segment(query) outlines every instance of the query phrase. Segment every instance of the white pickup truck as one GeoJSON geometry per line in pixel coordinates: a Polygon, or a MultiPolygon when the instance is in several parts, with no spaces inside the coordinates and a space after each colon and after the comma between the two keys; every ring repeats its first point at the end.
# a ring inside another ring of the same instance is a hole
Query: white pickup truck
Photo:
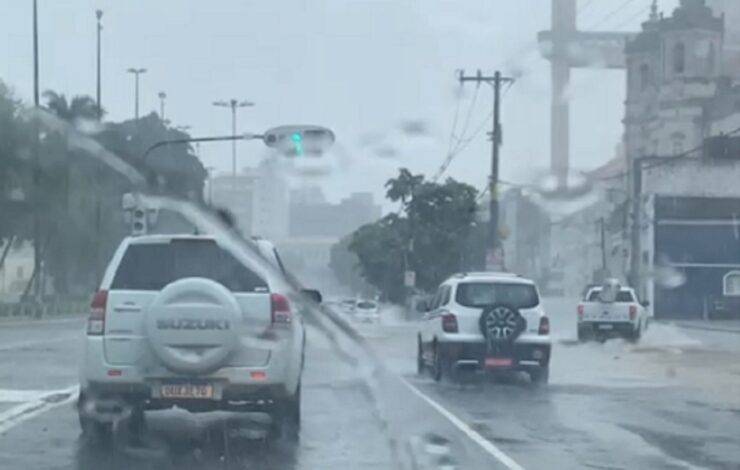
{"type": "Polygon", "coordinates": [[[583,300],[577,307],[578,321],[578,337],[579,341],[591,339],[604,339],[616,336],[624,337],[634,341],[638,341],[643,332],[647,329],[650,318],[647,302],[640,302],[634,289],[613,284],[613,285],[598,286],[588,289],[583,300]],[[604,291],[605,288],[612,291],[611,295],[607,295],[604,291]]]}

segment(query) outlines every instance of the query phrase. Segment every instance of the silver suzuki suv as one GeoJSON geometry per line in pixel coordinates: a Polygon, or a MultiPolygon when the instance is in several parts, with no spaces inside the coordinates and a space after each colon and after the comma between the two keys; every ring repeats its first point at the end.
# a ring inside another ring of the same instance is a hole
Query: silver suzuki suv
{"type": "MultiPolygon", "coordinates": [[[[92,300],[80,376],[79,416],[83,432],[101,436],[111,433],[113,423],[124,416],[134,432],[141,432],[145,410],[176,407],[194,412],[219,410],[242,411],[264,411],[272,415],[271,431],[280,434],[285,428],[296,432],[300,421],[301,380],[305,341],[303,323],[285,293],[276,292],[263,274],[246,266],[210,236],[150,235],[125,239],[115,253],[92,300]]],[[[284,269],[275,248],[266,240],[255,240],[257,251],[279,271],[284,269]]]]}

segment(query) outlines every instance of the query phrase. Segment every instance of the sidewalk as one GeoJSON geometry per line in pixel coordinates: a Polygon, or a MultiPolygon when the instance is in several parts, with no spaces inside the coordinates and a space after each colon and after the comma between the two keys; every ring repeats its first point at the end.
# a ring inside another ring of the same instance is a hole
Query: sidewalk
{"type": "Polygon", "coordinates": [[[682,320],[678,321],[668,322],[682,328],[724,332],[740,334],[740,320],[714,320],[710,321],[700,320],[682,320]]]}

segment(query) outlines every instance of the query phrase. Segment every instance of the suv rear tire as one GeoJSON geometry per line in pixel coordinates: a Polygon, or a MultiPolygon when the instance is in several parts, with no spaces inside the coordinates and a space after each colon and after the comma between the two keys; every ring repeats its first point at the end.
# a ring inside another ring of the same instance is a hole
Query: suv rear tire
{"type": "Polygon", "coordinates": [[[419,336],[417,339],[417,374],[420,375],[424,374],[425,365],[423,353],[423,349],[421,339],[419,336]]]}
{"type": "Polygon", "coordinates": [[[295,393],[291,396],[283,399],[275,403],[275,409],[271,416],[272,422],[269,431],[268,437],[275,439],[284,436],[292,440],[297,440],[299,436],[301,417],[301,384],[299,383],[295,393]]]}
{"type": "Polygon", "coordinates": [[[534,369],[529,372],[530,379],[533,385],[538,386],[542,386],[548,384],[549,380],[549,364],[544,366],[534,369]]]}
{"type": "Polygon", "coordinates": [[[432,376],[435,381],[438,382],[442,379],[443,373],[444,363],[444,359],[440,353],[438,344],[435,342],[433,345],[433,357],[432,376]]]}

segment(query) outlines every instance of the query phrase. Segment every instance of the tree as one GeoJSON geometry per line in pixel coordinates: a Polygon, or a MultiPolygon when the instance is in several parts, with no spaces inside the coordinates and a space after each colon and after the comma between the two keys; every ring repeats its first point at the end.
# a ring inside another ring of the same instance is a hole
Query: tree
{"type": "Polygon", "coordinates": [[[482,245],[477,242],[481,230],[475,225],[475,215],[477,207],[477,189],[450,178],[442,184],[426,181],[422,175],[413,175],[406,169],[401,169],[397,178],[390,179],[386,184],[388,200],[403,202],[401,212],[388,215],[374,223],[363,226],[353,233],[348,248],[358,257],[360,273],[365,280],[383,292],[388,299],[397,302],[404,298],[403,274],[406,269],[416,271],[417,287],[428,291],[433,289],[448,276],[469,266],[479,266],[478,260],[483,258],[482,245]]]}
{"type": "Polygon", "coordinates": [[[341,239],[331,247],[329,265],[339,282],[350,289],[354,293],[361,293],[369,295],[372,290],[371,286],[363,279],[360,273],[360,263],[357,255],[349,250],[349,246],[352,241],[352,236],[351,234],[341,239]]]}
{"type": "Polygon", "coordinates": [[[81,149],[81,145],[69,145],[74,140],[92,139],[145,174],[151,175],[159,193],[201,202],[206,171],[189,146],[179,145],[153,152],[150,160],[145,162],[140,158],[147,147],[156,141],[188,137],[184,133],[168,127],[154,114],[137,121],[99,123],[98,108],[90,96],[75,96],[69,101],[65,95],[50,91],[44,92],[45,114],[38,121],[32,120],[34,115],[24,111],[22,103],[0,81],[0,235],[0,239],[30,240],[35,214],[41,223],[40,252],[46,273],[50,273],[57,293],[87,293],[98,282],[107,261],[128,230],[123,221],[121,196],[134,189],[130,182],[103,162],[100,156],[81,149]],[[38,148],[33,136],[40,125],[38,148]]]}
{"type": "Polygon", "coordinates": [[[47,109],[62,120],[72,123],[80,119],[98,120],[98,110],[96,101],[91,96],[76,96],[69,102],[64,94],[59,94],[51,90],[47,90],[43,94],[46,104],[47,109]]]}

